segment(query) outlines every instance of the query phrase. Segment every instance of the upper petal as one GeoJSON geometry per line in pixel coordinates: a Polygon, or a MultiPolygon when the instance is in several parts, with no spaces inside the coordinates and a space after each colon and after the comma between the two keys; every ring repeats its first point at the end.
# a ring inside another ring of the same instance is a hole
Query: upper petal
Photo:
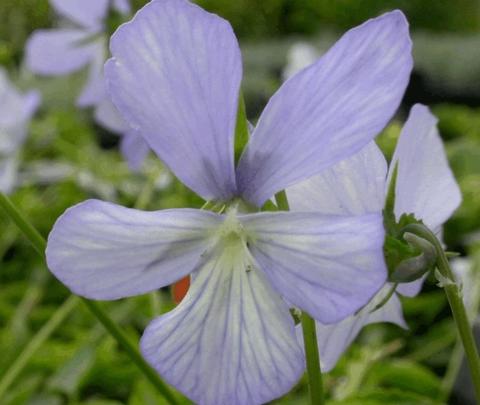
{"type": "Polygon", "coordinates": [[[322,58],[287,81],[283,85],[271,99],[261,116],[250,142],[239,163],[237,177],[238,187],[246,199],[259,206],[276,192],[316,174],[322,170],[358,151],[382,130],[397,108],[404,93],[412,66],[411,46],[406,19],[400,11],[394,11],[369,21],[345,34],[322,58]]]}
{"type": "Polygon", "coordinates": [[[220,216],[213,213],[198,210],[182,209],[147,212],[126,208],[113,204],[90,199],[67,210],[56,222],[49,236],[46,253],[48,267],[56,277],[77,294],[96,299],[115,299],[144,293],[172,283],[193,271],[200,259],[203,252],[208,248],[210,231],[220,223],[220,216]]]}
{"type": "Polygon", "coordinates": [[[269,284],[262,272],[255,268],[246,248],[234,242],[220,246],[212,252],[195,275],[187,295],[176,309],[152,322],[147,328],[141,340],[141,349],[144,356],[165,380],[180,390],[196,403],[204,405],[248,405],[263,404],[288,392],[303,373],[305,363],[301,348],[296,340],[293,320],[285,303],[269,284]]]}
{"type": "Polygon", "coordinates": [[[107,84],[114,102],[120,112],[134,129],[138,129],[155,152],[186,185],[206,199],[218,199],[227,200],[236,194],[233,153],[233,141],[242,68],[239,47],[230,25],[223,19],[207,12],[185,0],[163,0],[151,2],[138,12],[132,21],[120,27],[113,36],[111,42],[112,59],[107,62],[106,68],[107,84]]]}
{"type": "Polygon", "coordinates": [[[384,208],[387,169],[387,164],[384,156],[373,140],[358,153],[346,159],[323,171],[319,174],[305,181],[298,183],[286,189],[291,211],[313,211],[325,214],[356,215],[376,212],[380,213],[384,208]]]}
{"type": "Polygon", "coordinates": [[[316,213],[278,212],[254,214],[241,217],[241,221],[251,236],[250,247],[252,254],[273,285],[289,302],[307,312],[313,317],[323,323],[337,322],[353,313],[368,302],[384,283],[387,275],[383,254],[384,229],[381,215],[375,214],[360,216],[333,216],[316,213]]]}
{"type": "Polygon", "coordinates": [[[395,203],[395,212],[397,219],[404,213],[413,213],[418,219],[422,219],[430,228],[435,229],[442,225],[452,214],[461,202],[461,193],[458,185],[451,171],[436,124],[437,120],[425,105],[416,104],[412,108],[409,116],[401,132],[392,161],[391,168],[398,163],[395,203]]]}
{"type": "MultiPolygon", "coordinates": [[[[365,307],[357,314],[351,316],[336,324],[325,325],[318,322],[316,324],[317,340],[321,363],[322,372],[328,372],[334,368],[341,355],[345,352],[364,326],[375,323],[387,322],[396,324],[403,328],[407,328],[402,312],[402,306],[400,300],[395,294],[391,296],[387,303],[377,310],[373,311],[389,291],[391,285],[387,283],[365,307]]],[[[298,338],[303,340],[302,329],[297,327],[298,338]]]]}
{"type": "Polygon", "coordinates": [[[84,27],[90,28],[93,27],[100,27],[101,24],[106,15],[109,2],[109,0],[50,0],[51,5],[53,6],[56,12],[70,20],[84,27]]]}
{"type": "Polygon", "coordinates": [[[66,29],[39,30],[35,31],[29,39],[26,45],[26,66],[34,73],[45,75],[64,75],[78,70],[87,64],[95,55],[96,48],[95,43],[84,44],[84,43],[91,34],[86,30],[66,29]]]}

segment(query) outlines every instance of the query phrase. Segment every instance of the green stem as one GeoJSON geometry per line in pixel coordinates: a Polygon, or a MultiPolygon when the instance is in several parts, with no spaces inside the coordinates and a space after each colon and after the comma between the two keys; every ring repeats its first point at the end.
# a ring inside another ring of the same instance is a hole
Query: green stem
{"type": "Polygon", "coordinates": [[[110,334],[125,351],[130,358],[137,366],[141,370],[144,375],[171,404],[177,404],[177,401],[169,389],[159,377],[156,371],[152,369],[139,353],[132,342],[131,342],[98,304],[94,302],[81,297],[80,297],[89,310],[92,312],[110,334]]]}
{"type": "MultiPolygon", "coordinates": [[[[312,405],[322,405],[325,403],[322,376],[320,364],[320,358],[318,349],[315,322],[307,313],[303,312],[301,318],[306,359],[307,370],[309,387],[311,402],[312,405]]],[[[288,211],[289,207],[288,200],[284,190],[275,194],[275,199],[279,210],[288,211]]]]}
{"type": "MultiPolygon", "coordinates": [[[[442,382],[442,400],[447,401],[450,395],[460,370],[463,359],[463,352],[462,345],[458,340],[452,352],[448,366],[442,382]]],[[[467,310],[467,312],[469,319],[474,320],[478,311],[480,303],[480,285],[479,280],[475,280],[472,290],[470,306],[467,310]]],[[[474,268],[472,269],[474,274],[478,274],[480,270],[479,256],[477,253],[473,260],[473,264],[474,268]]]]}
{"type": "MultiPolygon", "coordinates": [[[[144,374],[145,376],[168,401],[171,404],[178,404],[170,390],[143,358],[132,343],[127,339],[123,333],[102,308],[98,303],[80,297],[90,311],[103,325],[106,329],[125,351],[130,358],[144,374]]],[[[22,216],[7,196],[0,192],[0,205],[6,212],[28,239],[42,259],[45,259],[45,255],[46,241],[36,229],[27,221],[22,216]]]]}
{"type": "Polygon", "coordinates": [[[303,312],[301,318],[302,327],[305,350],[308,379],[311,402],[312,405],[321,405],[325,403],[322,376],[320,365],[319,353],[318,349],[315,322],[307,313],[303,312]]]}
{"type": "Polygon", "coordinates": [[[0,192],[0,205],[5,211],[13,221],[24,234],[30,242],[35,250],[40,254],[43,259],[46,246],[46,242],[42,236],[30,223],[25,220],[7,196],[0,192]]]}
{"type": "Polygon", "coordinates": [[[6,392],[10,386],[28,363],[30,359],[51,335],[63,322],[68,315],[78,303],[77,297],[71,296],[57,309],[53,315],[42,327],[35,335],[16,359],[3,376],[0,381],[0,398],[4,398],[6,392]]]}
{"type": "Polygon", "coordinates": [[[480,361],[475,341],[464,304],[459,289],[445,253],[441,244],[434,234],[422,224],[410,224],[405,227],[403,231],[413,233],[427,240],[435,247],[437,254],[437,260],[436,264],[439,272],[447,281],[444,286],[444,288],[463,346],[470,371],[476,395],[477,400],[480,404],[480,361]]]}

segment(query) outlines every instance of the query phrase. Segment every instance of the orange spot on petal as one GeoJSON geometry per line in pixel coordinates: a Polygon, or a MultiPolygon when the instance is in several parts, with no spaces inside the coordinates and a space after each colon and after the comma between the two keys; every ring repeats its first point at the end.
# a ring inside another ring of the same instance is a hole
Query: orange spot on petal
{"type": "Polygon", "coordinates": [[[190,285],[190,278],[191,277],[187,276],[172,285],[172,290],[173,300],[176,304],[180,303],[187,293],[190,285]]]}

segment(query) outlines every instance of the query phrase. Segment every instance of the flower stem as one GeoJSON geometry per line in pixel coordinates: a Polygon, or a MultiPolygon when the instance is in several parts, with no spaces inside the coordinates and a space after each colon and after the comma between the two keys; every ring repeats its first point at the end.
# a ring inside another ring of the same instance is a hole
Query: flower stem
{"type": "Polygon", "coordinates": [[[30,359],[42,345],[65,319],[77,304],[79,300],[74,296],[70,296],[55,312],[53,315],[42,327],[28,343],[20,354],[4,374],[0,381],[0,398],[4,398],[6,392],[10,386],[15,380],[27,364],[30,359]]]}
{"type": "Polygon", "coordinates": [[[307,313],[303,312],[301,318],[302,329],[305,349],[306,361],[309,387],[311,402],[312,405],[324,405],[324,394],[322,376],[320,365],[319,353],[318,349],[315,322],[307,313]]]}
{"type": "MultiPolygon", "coordinates": [[[[174,405],[178,403],[170,390],[151,367],[146,362],[135,347],[119,328],[111,319],[98,303],[84,298],[80,297],[90,311],[102,324],[105,328],[125,351],[130,358],[142,372],[145,376],[166,399],[169,403],[174,405]]],[[[45,259],[45,255],[46,241],[41,235],[20,213],[8,197],[0,192],[0,205],[6,212],[28,239],[42,259],[45,259]]]]}
{"type": "Polygon", "coordinates": [[[34,227],[30,225],[28,221],[24,219],[20,213],[16,208],[12,202],[7,196],[0,192],[0,205],[5,211],[17,226],[21,230],[32,245],[33,247],[43,258],[46,246],[46,242],[42,236],[34,227]]]}
{"type": "Polygon", "coordinates": [[[420,224],[410,224],[405,227],[403,231],[413,233],[427,240],[435,247],[437,254],[437,260],[436,264],[441,276],[447,280],[443,286],[461,339],[470,371],[474,387],[477,400],[480,404],[480,361],[475,341],[464,304],[459,289],[445,253],[441,244],[434,234],[426,227],[420,224]]]}
{"type": "MultiPolygon", "coordinates": [[[[325,403],[322,376],[320,365],[320,360],[317,341],[315,322],[307,313],[302,312],[301,321],[302,326],[306,360],[309,387],[311,402],[312,405],[322,405],[325,403]]],[[[275,194],[275,199],[279,210],[288,211],[289,207],[288,200],[284,190],[275,194]]]]}
{"type": "MultiPolygon", "coordinates": [[[[453,349],[442,383],[442,394],[440,399],[446,402],[450,396],[462,364],[463,358],[462,342],[457,341],[453,349]]],[[[467,309],[467,313],[470,320],[473,321],[478,313],[480,302],[480,280],[474,280],[469,307],[467,309]]],[[[473,259],[473,273],[477,275],[480,270],[480,256],[476,253],[473,259]]]]}

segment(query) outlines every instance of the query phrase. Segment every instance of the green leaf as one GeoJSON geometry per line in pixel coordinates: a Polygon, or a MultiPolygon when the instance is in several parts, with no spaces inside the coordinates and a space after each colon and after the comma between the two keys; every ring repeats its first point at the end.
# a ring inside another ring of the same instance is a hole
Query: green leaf
{"type": "Polygon", "coordinates": [[[406,360],[390,360],[376,363],[369,374],[367,383],[371,384],[384,386],[401,389],[407,392],[411,392],[425,396],[429,398],[437,398],[441,392],[441,381],[434,373],[421,365],[412,361],[406,360]]]}
{"type": "Polygon", "coordinates": [[[361,393],[355,396],[339,401],[328,401],[326,405],[443,405],[444,403],[424,396],[409,392],[395,389],[383,389],[381,390],[377,390],[367,393],[361,393]]]}
{"type": "Polygon", "coordinates": [[[48,388],[52,390],[61,392],[71,397],[77,393],[80,387],[82,381],[94,364],[95,358],[95,347],[89,344],[78,349],[72,357],[57,370],[47,383],[48,388]]]}

